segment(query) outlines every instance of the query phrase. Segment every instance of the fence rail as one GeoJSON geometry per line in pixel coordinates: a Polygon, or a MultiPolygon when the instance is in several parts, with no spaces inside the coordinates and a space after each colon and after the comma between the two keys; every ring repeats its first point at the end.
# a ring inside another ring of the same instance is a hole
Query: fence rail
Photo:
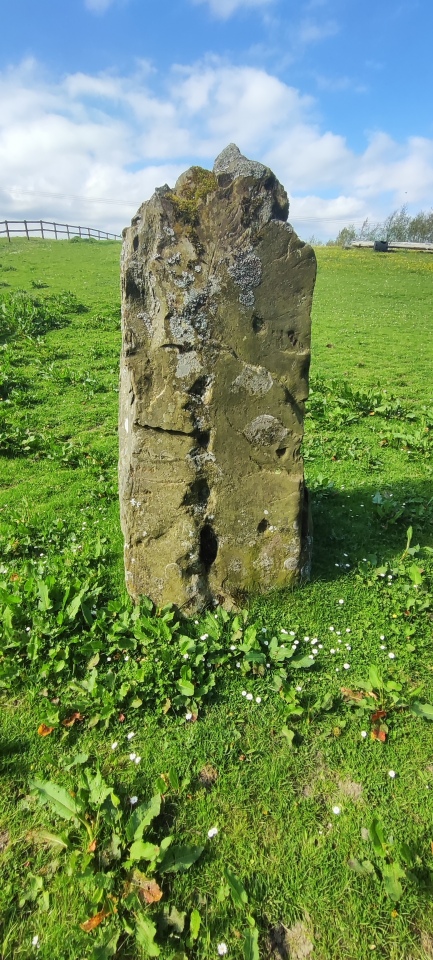
{"type": "Polygon", "coordinates": [[[92,238],[100,240],[122,240],[121,236],[94,228],[70,225],[53,222],[49,222],[42,220],[6,220],[0,222],[0,236],[5,235],[10,243],[12,236],[26,236],[28,240],[35,235],[39,236],[43,239],[47,238],[47,235],[54,234],[55,239],[78,237],[85,239],[92,238]]]}
{"type": "MultiPolygon", "coordinates": [[[[433,243],[423,242],[405,242],[391,241],[387,241],[389,250],[394,250],[404,249],[411,250],[415,250],[433,253],[433,243]]],[[[350,246],[363,248],[374,247],[375,241],[367,241],[355,240],[350,242],[350,246]]]]}

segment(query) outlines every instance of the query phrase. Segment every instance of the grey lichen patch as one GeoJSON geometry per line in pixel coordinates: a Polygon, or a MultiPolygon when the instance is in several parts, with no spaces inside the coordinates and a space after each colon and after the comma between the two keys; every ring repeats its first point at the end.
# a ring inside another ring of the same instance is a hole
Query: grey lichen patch
{"type": "Polygon", "coordinates": [[[237,392],[244,389],[250,396],[255,396],[260,397],[269,392],[273,385],[273,380],[271,375],[268,370],[261,366],[254,366],[245,364],[241,373],[233,382],[231,386],[231,392],[237,392]]]}
{"type": "Polygon", "coordinates": [[[288,434],[288,430],[279,419],[267,414],[262,414],[249,423],[244,429],[243,433],[250,443],[259,446],[265,446],[280,443],[288,434]]]}
{"type": "Polygon", "coordinates": [[[213,173],[217,176],[228,172],[234,179],[242,176],[247,177],[252,176],[258,178],[270,172],[268,168],[258,161],[251,161],[243,156],[236,144],[231,143],[219,154],[215,161],[213,168],[213,173]]]}
{"type": "Polygon", "coordinates": [[[193,374],[198,373],[203,369],[198,355],[195,351],[190,351],[180,354],[178,357],[175,376],[182,379],[190,376],[193,374]]]}
{"type": "Polygon", "coordinates": [[[237,286],[241,287],[241,292],[239,296],[240,303],[247,307],[253,307],[255,301],[253,289],[260,285],[262,277],[262,265],[259,257],[250,248],[250,250],[237,254],[232,264],[227,268],[229,274],[233,279],[237,286]]]}

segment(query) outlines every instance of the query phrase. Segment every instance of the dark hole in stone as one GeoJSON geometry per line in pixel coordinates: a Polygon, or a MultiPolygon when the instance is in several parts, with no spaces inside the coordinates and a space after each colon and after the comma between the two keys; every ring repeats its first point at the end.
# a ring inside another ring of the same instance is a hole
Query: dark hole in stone
{"type": "Polygon", "coordinates": [[[204,430],[202,431],[198,431],[196,435],[197,437],[197,441],[200,446],[201,447],[206,449],[208,447],[210,439],[210,430],[204,430]]]}
{"type": "Polygon", "coordinates": [[[263,329],[265,321],[262,317],[256,314],[254,314],[252,318],[252,326],[254,333],[258,333],[263,329]]]}
{"type": "Polygon", "coordinates": [[[294,330],[288,330],[287,333],[288,338],[293,346],[295,347],[298,343],[298,338],[297,338],[294,330]]]}
{"type": "Polygon", "coordinates": [[[198,505],[202,506],[206,504],[209,498],[210,494],[209,486],[205,478],[199,478],[193,482],[183,499],[183,505],[190,506],[198,505]]]}
{"type": "Polygon", "coordinates": [[[268,529],[269,525],[268,521],[264,518],[258,523],[257,529],[258,533],[263,533],[268,529]]]}
{"type": "Polygon", "coordinates": [[[279,458],[283,457],[286,452],[287,448],[281,448],[276,450],[276,453],[279,458]]]}
{"type": "Polygon", "coordinates": [[[202,376],[195,381],[189,389],[189,394],[198,397],[203,396],[206,390],[207,386],[207,376],[202,376]]]}
{"type": "Polygon", "coordinates": [[[214,562],[216,558],[218,550],[218,542],[214,531],[211,525],[207,523],[202,528],[200,532],[200,545],[199,556],[205,568],[209,569],[214,562]]]}
{"type": "Polygon", "coordinates": [[[125,283],[125,293],[127,298],[137,299],[141,299],[141,291],[137,283],[136,279],[129,269],[126,274],[125,283]]]}
{"type": "Polygon", "coordinates": [[[133,248],[135,252],[138,248],[139,244],[139,237],[137,236],[135,236],[133,240],[133,248]]]}

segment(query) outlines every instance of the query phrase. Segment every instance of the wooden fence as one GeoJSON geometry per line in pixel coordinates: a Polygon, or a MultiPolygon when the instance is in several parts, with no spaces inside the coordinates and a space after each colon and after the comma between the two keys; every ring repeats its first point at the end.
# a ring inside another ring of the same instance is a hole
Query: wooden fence
{"type": "Polygon", "coordinates": [[[21,221],[11,220],[0,221],[0,236],[5,235],[10,243],[12,236],[24,236],[29,239],[33,236],[39,236],[43,239],[50,238],[53,234],[55,239],[79,237],[85,239],[92,238],[100,240],[122,240],[121,236],[94,228],[77,226],[39,220],[23,220],[21,221]]]}
{"type": "MultiPolygon", "coordinates": [[[[433,243],[423,242],[405,242],[391,241],[388,241],[388,250],[410,250],[433,253],[433,243]]],[[[353,247],[368,248],[373,248],[375,241],[367,241],[355,240],[350,242],[349,246],[353,247]]]]}

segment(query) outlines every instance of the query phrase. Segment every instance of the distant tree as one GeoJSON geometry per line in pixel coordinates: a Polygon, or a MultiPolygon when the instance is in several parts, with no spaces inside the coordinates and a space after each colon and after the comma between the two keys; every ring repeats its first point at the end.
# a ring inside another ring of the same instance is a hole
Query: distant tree
{"type": "Polygon", "coordinates": [[[419,212],[416,216],[412,217],[408,214],[406,204],[388,216],[382,223],[370,224],[368,217],[357,232],[353,224],[341,229],[334,241],[329,241],[329,245],[336,245],[345,246],[357,240],[386,240],[390,242],[433,242],[433,210],[426,212],[419,212]]]}

